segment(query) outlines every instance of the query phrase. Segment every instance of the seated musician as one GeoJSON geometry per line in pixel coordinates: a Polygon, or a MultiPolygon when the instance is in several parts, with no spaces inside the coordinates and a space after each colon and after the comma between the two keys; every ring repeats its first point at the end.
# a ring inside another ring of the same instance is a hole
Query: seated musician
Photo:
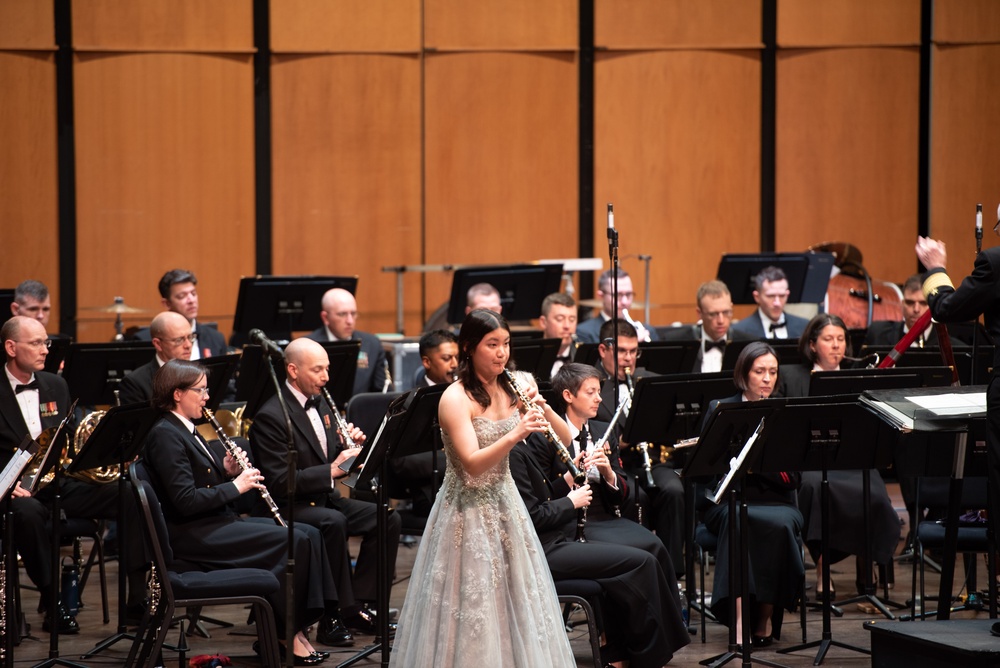
{"type": "MultiPolygon", "coordinates": [[[[535,459],[536,454],[543,454],[546,463],[550,456],[522,440],[511,451],[509,457],[510,471],[536,531],[554,580],[589,579],[597,581],[604,591],[606,645],[602,650],[602,660],[610,665],[661,666],[670,661],[675,652],[691,641],[682,618],[677,584],[670,568],[664,570],[654,555],[648,532],[645,540],[636,538],[644,529],[626,519],[596,523],[584,542],[573,541],[579,510],[592,504],[594,493],[589,484],[567,491],[559,476],[555,481],[550,479],[547,464],[535,459]],[[633,546],[631,539],[639,540],[646,548],[633,546]]],[[[592,463],[598,468],[602,477],[617,478],[604,451],[600,451],[584,459],[584,465],[592,463]]]]}
{"type": "Polygon", "coordinates": [[[740,332],[756,339],[795,339],[801,335],[807,320],[784,311],[790,294],[788,280],[783,270],[770,265],[754,276],[754,290],[752,294],[754,301],[758,304],[758,309],[732,326],[733,332],[740,332]]]}
{"type": "MultiPolygon", "coordinates": [[[[912,329],[916,322],[928,309],[928,303],[923,293],[921,275],[913,275],[908,278],[902,288],[903,295],[902,308],[904,321],[876,321],[869,324],[863,345],[874,347],[893,347],[912,329]]],[[[910,348],[935,348],[939,346],[937,331],[933,324],[929,324],[925,330],[910,344],[910,348]]],[[[952,345],[963,345],[967,343],[950,334],[952,345]]]]}
{"type": "Polygon", "coordinates": [[[382,392],[386,390],[388,379],[387,373],[388,365],[386,354],[380,341],[374,334],[355,329],[359,313],[355,296],[345,289],[333,288],[323,294],[321,305],[321,319],[324,325],[308,334],[307,338],[318,342],[333,341],[360,341],[361,345],[358,357],[354,385],[351,395],[366,392],[382,392]]]}
{"type": "MultiPolygon", "coordinates": [[[[171,360],[162,366],[154,375],[152,404],[163,413],[147,434],[142,456],[161,504],[175,559],[194,564],[207,571],[231,568],[257,568],[269,570],[279,579],[279,590],[268,598],[278,620],[285,620],[286,604],[288,530],[272,522],[243,519],[229,506],[243,494],[264,488],[263,477],[257,468],[242,469],[233,454],[228,452],[222,458],[201,438],[192,421],[200,418],[207,399],[206,369],[193,361],[171,360]]],[[[294,631],[292,646],[296,665],[316,665],[329,656],[315,651],[303,631],[320,617],[328,602],[337,598],[337,591],[328,568],[322,540],[313,528],[296,524],[295,532],[294,631]]],[[[279,639],[286,648],[285,624],[278,622],[279,639]]]]}
{"type": "MultiPolygon", "coordinates": [[[[600,335],[601,329],[604,324],[612,319],[612,309],[616,307],[614,303],[613,270],[603,271],[598,280],[597,297],[602,300],[602,310],[597,316],[587,319],[578,325],[577,332],[580,341],[586,343],[599,343],[604,340],[600,335]]],[[[634,296],[633,283],[628,273],[623,270],[619,269],[617,274],[618,280],[618,301],[617,305],[618,317],[624,319],[623,312],[632,308],[634,296]]],[[[659,340],[656,330],[651,327],[633,319],[632,323],[640,340],[645,341],[654,341],[659,340]]]]}
{"type": "MultiPolygon", "coordinates": [[[[835,314],[819,314],[808,322],[800,340],[799,348],[804,365],[782,365],[779,392],[784,397],[803,397],[808,395],[812,370],[829,371],[840,369],[842,361],[851,354],[850,341],[844,321],[835,314]]],[[[863,582],[862,569],[871,567],[860,562],[865,546],[864,532],[860,530],[865,520],[862,506],[863,478],[861,471],[829,471],[828,475],[830,524],[829,531],[829,552],[832,564],[852,554],[858,557],[858,586],[863,582]]],[[[876,564],[890,565],[900,537],[900,522],[878,470],[870,470],[870,502],[869,519],[873,538],[869,553],[876,564]]],[[[822,474],[817,471],[803,473],[798,503],[805,521],[804,532],[807,546],[817,565],[817,593],[833,590],[833,583],[823,583],[820,547],[822,526],[820,495],[822,474]]]]}
{"type": "MultiPolygon", "coordinates": [[[[670,466],[658,463],[658,457],[651,456],[651,466],[648,477],[644,467],[645,459],[637,452],[637,448],[651,446],[622,444],[622,457],[626,472],[643,487],[637,490],[636,504],[639,510],[651,505],[652,515],[648,523],[667,548],[678,577],[683,574],[684,489],[676,469],[670,466]],[[653,481],[653,487],[648,484],[649,476],[653,481]]],[[[602,341],[598,348],[599,360],[596,366],[602,379],[601,403],[596,416],[599,421],[610,422],[617,408],[614,396],[614,383],[611,379],[614,372],[615,356],[617,352],[619,402],[632,391],[633,380],[656,374],[643,368],[635,369],[640,354],[638,336],[634,327],[625,321],[619,321],[615,345],[610,344],[614,331],[614,322],[609,320],[602,326],[600,334],[602,341]]],[[[626,413],[623,412],[614,428],[617,436],[625,423],[626,413]]],[[[640,523],[647,523],[639,516],[640,523]]]]}
{"type": "Polygon", "coordinates": [[[724,282],[712,280],[701,284],[698,289],[696,297],[699,322],[693,325],[673,328],[663,334],[662,340],[669,341],[695,340],[701,343],[692,371],[706,373],[721,371],[726,344],[734,340],[751,340],[756,338],[746,333],[734,330],[731,326],[733,317],[733,305],[730,291],[724,282]]]}
{"type": "MultiPolygon", "coordinates": [[[[6,321],[0,333],[6,358],[5,370],[6,382],[0,382],[0,466],[5,465],[26,434],[37,439],[43,430],[54,429],[65,417],[71,403],[69,388],[61,376],[43,371],[49,345],[45,330],[39,319],[16,315],[6,321]]],[[[33,496],[18,483],[13,491],[14,543],[23,560],[28,577],[39,589],[42,608],[47,610],[53,585],[51,529],[46,527],[50,519],[50,504],[55,491],[51,483],[37,491],[33,496]]],[[[69,518],[100,519],[118,519],[118,485],[97,483],[62,476],[60,487],[60,509],[69,518]]],[[[133,540],[121,554],[127,571],[129,616],[134,619],[141,617],[146,588],[144,555],[133,540]]],[[[60,602],[57,609],[46,615],[42,628],[48,632],[54,627],[61,633],[76,633],[80,630],[76,620],[60,602]]],[[[138,530],[134,503],[126,503],[126,522],[131,530],[138,530]]]]}
{"type": "MultiPolygon", "coordinates": [[[[801,476],[796,472],[783,472],[776,474],[749,474],[744,478],[745,492],[748,504],[749,581],[748,590],[752,599],[751,635],[755,646],[764,647],[779,639],[784,610],[794,611],[802,588],[804,569],[798,540],[804,519],[795,505],[795,492],[801,476]]],[[[734,368],[734,381],[741,392],[729,398],[711,401],[702,426],[703,433],[711,414],[720,403],[755,401],[769,397],[774,392],[779,375],[777,353],[766,342],[753,342],[742,350],[734,368]]],[[[729,625],[729,597],[742,590],[739,581],[730,581],[729,567],[729,503],[712,504],[703,494],[696,494],[706,527],[718,537],[711,609],[720,621],[729,625]]],[[[736,601],[736,624],[737,638],[742,638],[742,608],[739,596],[736,601]]]]}
{"type": "Polygon", "coordinates": [[[551,372],[553,377],[565,363],[573,361],[577,341],[576,332],[578,315],[575,300],[570,295],[556,292],[546,296],[542,303],[539,324],[543,331],[544,338],[557,338],[561,340],[561,345],[551,372]]]}
{"type": "Polygon", "coordinates": [[[152,396],[154,375],[158,369],[171,360],[189,360],[196,339],[191,330],[191,324],[186,317],[173,311],[164,311],[153,318],[149,330],[156,355],[152,360],[127,374],[120,384],[119,398],[122,404],[150,402],[152,396]]]}
{"type": "MultiPolygon", "coordinates": [[[[379,542],[375,503],[343,496],[337,486],[337,480],[347,475],[340,465],[360,453],[360,447],[347,448],[328,403],[319,395],[329,379],[329,360],[326,350],[311,338],[293,340],[286,348],[284,354],[287,377],[282,389],[293,427],[294,446],[298,453],[295,477],[295,521],[317,527],[321,531],[338,589],[340,610],[328,609],[320,625],[320,643],[336,645],[350,644],[354,639],[349,629],[372,635],[376,630],[375,609],[378,573],[377,567],[379,542]],[[361,536],[361,547],[352,576],[347,536],[361,536]]],[[[287,508],[287,481],[288,475],[286,422],[277,396],[272,396],[255,414],[250,436],[255,462],[268,479],[272,495],[283,510],[287,508]]],[[[402,520],[397,513],[389,513],[386,531],[387,539],[388,573],[394,572],[402,520]]],[[[357,444],[363,442],[364,434],[349,424],[350,436],[357,444]]]]}
{"type": "MultiPolygon", "coordinates": [[[[190,322],[191,332],[195,338],[189,359],[194,360],[226,354],[229,350],[224,337],[213,325],[199,325],[197,319],[199,308],[199,299],[197,290],[198,280],[193,272],[182,269],[172,269],[163,275],[157,285],[163,307],[183,316],[190,322]]],[[[152,331],[143,329],[136,333],[136,340],[151,340],[152,331]]]]}
{"type": "Polygon", "coordinates": [[[478,283],[469,288],[466,295],[467,303],[465,310],[466,316],[473,310],[482,308],[490,310],[498,314],[502,312],[502,307],[500,294],[496,287],[488,283],[478,283]]]}

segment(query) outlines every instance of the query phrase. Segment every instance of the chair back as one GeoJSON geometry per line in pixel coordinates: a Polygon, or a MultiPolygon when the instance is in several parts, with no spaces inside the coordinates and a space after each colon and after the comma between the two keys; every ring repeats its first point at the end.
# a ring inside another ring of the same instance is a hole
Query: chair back
{"type": "Polygon", "coordinates": [[[368,439],[374,438],[380,426],[390,404],[404,393],[398,392],[390,392],[386,393],[363,393],[353,396],[346,406],[347,420],[362,430],[368,439]]]}
{"type": "Polygon", "coordinates": [[[131,467],[131,480],[138,507],[143,538],[146,544],[147,553],[161,575],[164,579],[174,560],[173,552],[170,544],[169,535],[160,504],[148,475],[148,471],[141,462],[134,462],[131,467]]]}

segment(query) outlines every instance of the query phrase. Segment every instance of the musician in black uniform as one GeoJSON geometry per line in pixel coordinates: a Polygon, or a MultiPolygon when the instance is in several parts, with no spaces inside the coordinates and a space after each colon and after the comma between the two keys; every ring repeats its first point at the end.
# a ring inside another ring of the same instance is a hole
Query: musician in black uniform
{"type": "Polygon", "coordinates": [[[686,325],[669,329],[660,337],[665,341],[698,341],[700,345],[692,371],[708,373],[721,371],[726,345],[731,341],[752,340],[757,337],[731,328],[733,316],[733,305],[730,291],[724,282],[712,280],[699,285],[696,297],[699,322],[693,325],[686,325]]]}
{"type": "MultiPolygon", "coordinates": [[[[942,322],[963,321],[984,316],[985,325],[994,342],[1000,341],[1000,247],[987,248],[978,254],[971,274],[965,278],[956,289],[946,271],[947,255],[944,242],[926,238],[918,238],[915,250],[920,261],[928,270],[923,283],[923,291],[934,318],[942,322]]],[[[987,392],[988,460],[989,515],[992,533],[997,536],[1000,519],[1000,383],[997,378],[1000,371],[1000,349],[994,347],[993,373],[990,378],[987,392]]],[[[1000,635],[1000,622],[992,626],[993,635],[1000,635]]],[[[993,231],[998,233],[999,220],[993,231]]]]}
{"type": "Polygon", "coordinates": [[[196,338],[191,329],[191,324],[184,316],[172,311],[164,311],[153,318],[149,330],[155,351],[154,358],[126,375],[119,387],[119,398],[122,405],[149,402],[152,397],[154,376],[158,369],[172,359],[189,360],[196,338]]]}
{"type": "MultiPolygon", "coordinates": [[[[804,576],[804,568],[798,541],[803,525],[803,518],[796,506],[795,491],[800,481],[800,474],[793,472],[750,474],[744,478],[749,523],[748,542],[749,577],[748,590],[752,600],[751,635],[755,646],[763,647],[771,644],[780,634],[784,610],[794,611],[798,601],[804,576]]],[[[740,392],[732,397],[711,401],[702,426],[703,433],[711,414],[719,404],[761,400],[772,395],[778,380],[778,361],[776,351],[765,342],[754,342],[744,348],[737,360],[734,371],[734,380],[740,392]]],[[[740,581],[730,582],[729,567],[729,503],[712,504],[702,492],[696,496],[706,526],[718,539],[711,608],[719,620],[729,624],[728,598],[741,590],[740,581]]],[[[742,637],[742,608],[738,597],[736,603],[737,639],[742,637]]]]}
{"type": "Polygon", "coordinates": [[[322,299],[321,319],[324,325],[308,334],[307,338],[320,342],[359,340],[361,343],[352,395],[364,392],[382,392],[386,383],[387,363],[386,354],[379,339],[373,334],[355,329],[358,313],[357,303],[353,294],[343,288],[332,288],[325,293],[322,299]]]}
{"type": "MultiPolygon", "coordinates": [[[[623,447],[623,459],[626,471],[638,484],[636,504],[639,508],[650,507],[652,518],[647,522],[667,548],[678,578],[683,575],[684,489],[676,469],[670,466],[658,463],[658,455],[651,453],[652,465],[650,473],[655,486],[649,488],[642,457],[633,450],[623,447]]],[[[598,348],[599,360],[596,366],[602,379],[601,402],[597,415],[598,420],[610,422],[617,408],[614,399],[614,356],[617,350],[619,402],[630,393],[630,383],[643,377],[658,375],[636,365],[640,354],[637,332],[633,326],[619,319],[615,346],[607,344],[615,333],[613,321],[608,320],[600,329],[601,343],[598,348]],[[627,367],[631,372],[631,382],[625,372],[627,367]]],[[[623,411],[615,428],[617,434],[621,433],[627,413],[623,411]]]]}
{"type": "MultiPolygon", "coordinates": [[[[199,301],[197,289],[198,282],[194,272],[182,269],[172,269],[163,275],[157,285],[163,306],[169,310],[184,316],[190,322],[191,332],[196,338],[189,359],[194,360],[227,354],[228,348],[224,337],[214,325],[199,325],[197,319],[199,308],[199,301]]],[[[141,330],[136,333],[136,340],[151,340],[151,330],[141,330]]]]}
{"type": "Polygon", "coordinates": [[[602,652],[602,660],[609,663],[627,660],[632,668],[659,667],[670,661],[676,651],[691,641],[682,619],[676,581],[664,572],[656,558],[648,551],[612,540],[607,542],[595,536],[584,543],[573,541],[578,511],[591,503],[593,494],[588,484],[561,495],[553,490],[546,471],[532,456],[532,449],[523,440],[511,450],[509,458],[510,470],[539,538],[554,580],[575,579],[592,579],[601,584],[605,595],[604,619],[607,644],[602,652]]]}
{"type": "MultiPolygon", "coordinates": [[[[207,398],[207,379],[204,367],[190,361],[170,360],[154,376],[153,405],[162,411],[162,417],[154,424],[146,438],[143,455],[163,510],[175,558],[195,564],[207,571],[230,568],[259,568],[273,571],[280,584],[279,590],[268,598],[279,621],[285,618],[286,592],[285,566],[287,557],[288,530],[269,521],[244,520],[230,507],[241,495],[261,489],[264,485],[262,473],[256,468],[242,469],[231,452],[221,458],[199,435],[192,421],[200,417],[207,398]]],[[[327,601],[337,597],[321,538],[312,527],[297,525],[295,533],[294,634],[292,644],[296,665],[316,665],[326,657],[315,651],[302,631],[321,616],[327,601]]],[[[286,641],[284,624],[278,622],[279,639],[286,641]]]]}
{"type": "Polygon", "coordinates": [[[561,345],[551,371],[552,377],[556,374],[563,364],[573,361],[576,348],[576,331],[578,319],[576,304],[575,300],[570,295],[556,292],[546,296],[542,303],[539,324],[543,331],[544,338],[557,338],[561,340],[561,345]]]}
{"type": "MultiPolygon", "coordinates": [[[[585,343],[599,343],[604,340],[600,335],[601,327],[612,319],[612,309],[616,307],[614,303],[613,280],[614,270],[610,269],[605,271],[599,276],[598,283],[597,297],[602,299],[602,309],[598,315],[583,321],[577,328],[577,333],[579,340],[585,343]]],[[[618,300],[617,307],[619,318],[623,318],[623,313],[633,306],[634,293],[632,281],[628,273],[618,268],[617,272],[618,282],[618,300]]],[[[633,319],[640,339],[644,341],[658,341],[658,335],[655,329],[633,319]]]]}
{"type": "MultiPolygon", "coordinates": [[[[45,430],[56,427],[65,417],[71,403],[69,389],[63,377],[43,371],[49,343],[41,320],[23,316],[15,316],[7,321],[0,332],[6,357],[5,382],[0,382],[0,467],[6,464],[26,434],[36,438],[45,430]]],[[[39,489],[33,497],[18,484],[13,491],[15,520],[14,543],[23,560],[27,574],[41,592],[41,607],[47,608],[52,585],[51,576],[52,561],[51,530],[47,527],[50,517],[50,505],[54,491],[52,484],[39,489]]],[[[116,484],[100,484],[62,476],[60,489],[61,509],[68,518],[103,519],[118,519],[118,497],[116,484]]],[[[125,548],[122,555],[128,578],[127,604],[132,612],[140,609],[145,596],[145,568],[144,555],[134,542],[125,548]]],[[[56,615],[56,626],[60,633],[76,633],[79,629],[76,620],[60,603],[56,615]]],[[[138,530],[134,503],[126,503],[126,523],[138,530]]],[[[42,627],[47,631],[52,627],[47,616],[42,627]]]]}
{"type": "MultiPolygon", "coordinates": [[[[346,448],[330,408],[319,394],[329,379],[329,358],[324,348],[309,338],[300,338],[291,342],[285,350],[286,383],[282,387],[293,427],[294,446],[298,452],[294,514],[296,521],[316,526],[322,533],[338,589],[341,618],[332,610],[328,610],[320,626],[320,641],[326,644],[342,644],[353,640],[345,628],[371,634],[376,630],[373,605],[377,597],[377,573],[378,536],[375,503],[341,496],[336,481],[346,475],[340,464],[360,453],[360,447],[346,448]],[[362,543],[352,578],[347,536],[362,536],[362,543]]],[[[287,448],[286,423],[277,397],[271,397],[254,416],[250,439],[256,463],[269,481],[271,493],[282,508],[287,507],[287,448]]],[[[391,512],[388,516],[387,539],[388,573],[394,573],[401,526],[399,515],[391,512]]],[[[358,444],[364,440],[364,433],[350,425],[352,439],[358,444]]]]}
{"type": "MultiPolygon", "coordinates": [[[[908,277],[902,288],[903,296],[902,309],[904,321],[876,321],[869,324],[864,341],[865,346],[894,347],[915,324],[917,320],[928,308],[928,304],[922,290],[922,278],[918,275],[908,277]]],[[[911,348],[938,347],[937,335],[933,325],[929,325],[925,331],[911,344],[911,348]]]]}

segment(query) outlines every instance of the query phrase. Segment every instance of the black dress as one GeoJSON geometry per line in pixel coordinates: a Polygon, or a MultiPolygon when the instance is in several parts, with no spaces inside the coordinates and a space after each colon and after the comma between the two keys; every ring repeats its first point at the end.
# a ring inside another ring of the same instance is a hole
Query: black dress
{"type": "MultiPolygon", "coordinates": [[[[748,590],[755,615],[758,603],[773,604],[772,635],[779,639],[784,610],[795,611],[805,578],[800,543],[803,519],[796,505],[796,491],[800,478],[799,473],[783,472],[771,474],[752,474],[743,479],[748,507],[749,534],[748,539],[749,577],[748,590]]],[[[699,493],[704,525],[718,538],[711,610],[721,622],[729,624],[729,609],[728,598],[732,592],[739,593],[740,581],[731,582],[728,564],[730,546],[729,533],[729,509],[727,503],[713,504],[699,493]]],[[[742,401],[742,394],[711,402],[707,416],[721,403],[734,403],[742,401]]],[[[755,626],[758,620],[752,619],[750,623],[755,626]]]]}

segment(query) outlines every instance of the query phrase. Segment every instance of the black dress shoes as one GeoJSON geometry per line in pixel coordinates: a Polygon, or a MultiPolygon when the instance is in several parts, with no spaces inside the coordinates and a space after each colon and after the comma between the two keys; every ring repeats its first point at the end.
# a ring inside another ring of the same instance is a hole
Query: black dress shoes
{"type": "MultiPolygon", "coordinates": [[[[314,666],[323,663],[329,655],[325,653],[318,653],[314,652],[308,656],[304,657],[296,655],[293,657],[295,666],[314,666]]],[[[279,644],[278,648],[281,661],[284,662],[286,657],[286,648],[279,644]]],[[[255,653],[260,655],[260,650],[259,641],[255,641],[252,646],[255,653]]]]}
{"type": "Polygon", "coordinates": [[[318,622],[316,638],[319,643],[330,646],[341,647],[349,647],[354,645],[354,638],[350,630],[341,622],[339,618],[325,616],[318,622]]]}
{"type": "MultiPolygon", "coordinates": [[[[55,630],[60,634],[66,635],[79,633],[80,629],[75,617],[66,609],[64,605],[60,602],[55,613],[55,630]]],[[[46,614],[42,625],[43,631],[51,633],[53,625],[51,620],[52,615],[46,614]]]]}
{"type": "MultiPolygon", "coordinates": [[[[376,611],[365,605],[355,613],[344,618],[344,623],[348,629],[367,635],[377,635],[378,629],[378,623],[376,611]]],[[[388,626],[390,638],[395,636],[397,624],[390,622],[388,626]]]]}

